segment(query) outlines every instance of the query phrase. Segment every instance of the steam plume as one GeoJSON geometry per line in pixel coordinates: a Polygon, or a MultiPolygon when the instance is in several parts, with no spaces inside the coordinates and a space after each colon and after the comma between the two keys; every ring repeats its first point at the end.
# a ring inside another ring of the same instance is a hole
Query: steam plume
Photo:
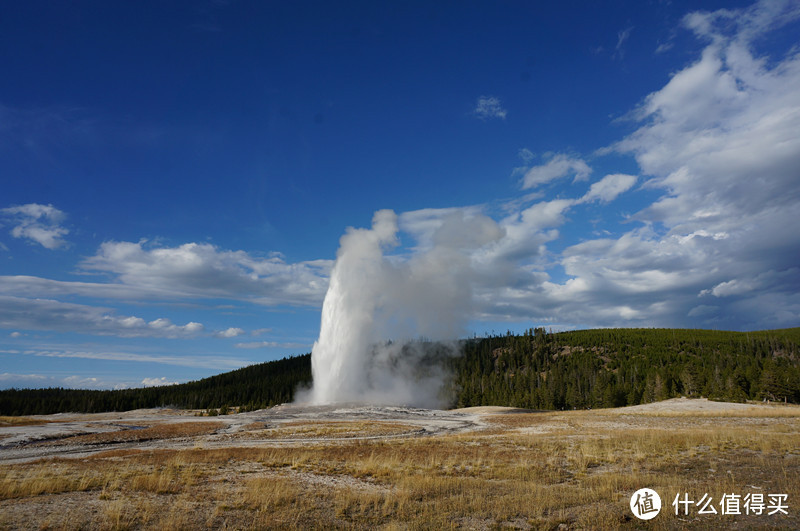
{"type": "Polygon", "coordinates": [[[463,211],[455,211],[438,218],[428,248],[405,260],[383,253],[397,245],[398,217],[392,210],[382,210],[375,213],[371,229],[349,229],[342,238],[322,310],[320,334],[312,349],[313,386],[309,394],[299,400],[319,404],[350,402],[437,407],[443,405],[439,390],[446,375],[441,362],[444,342],[450,342],[450,351],[454,349],[452,341],[463,332],[462,327],[471,308],[473,271],[469,252],[501,237],[503,232],[494,221],[482,215],[465,216],[463,211]],[[419,341],[410,341],[421,337],[438,342],[435,350],[419,341]]]}

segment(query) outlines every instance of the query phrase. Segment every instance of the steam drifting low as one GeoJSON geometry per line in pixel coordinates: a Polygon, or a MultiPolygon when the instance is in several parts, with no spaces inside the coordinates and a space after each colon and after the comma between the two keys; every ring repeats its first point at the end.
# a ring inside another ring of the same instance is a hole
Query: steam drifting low
{"type": "Polygon", "coordinates": [[[504,233],[494,221],[483,215],[454,211],[433,220],[435,227],[426,249],[419,250],[409,258],[384,255],[385,251],[397,246],[398,216],[390,209],[374,213],[371,229],[349,229],[342,238],[322,310],[320,334],[312,349],[313,388],[307,393],[302,393],[298,400],[318,405],[347,402],[424,407],[440,407],[447,401],[440,391],[447,375],[441,360],[446,353],[453,354],[457,351],[453,340],[463,332],[463,324],[471,309],[473,270],[470,251],[499,239],[504,233]],[[437,342],[434,348],[418,338],[437,342]]]}

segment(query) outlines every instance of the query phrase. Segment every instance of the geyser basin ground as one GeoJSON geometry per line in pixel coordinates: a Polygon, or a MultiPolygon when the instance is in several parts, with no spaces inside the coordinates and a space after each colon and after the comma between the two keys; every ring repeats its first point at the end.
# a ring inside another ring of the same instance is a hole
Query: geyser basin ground
{"type": "Polygon", "coordinates": [[[509,524],[518,528],[592,528],[641,527],[628,508],[631,493],[645,485],[661,493],[665,507],[653,523],[663,529],[730,527],[800,528],[800,407],[733,404],[677,399],[654,404],[596,411],[526,412],[504,408],[473,408],[451,411],[388,407],[330,406],[283,406],[245,414],[195,418],[190,412],[151,410],[93,415],[53,415],[26,419],[0,418],[0,527],[13,529],[66,528],[306,528],[311,527],[372,529],[386,526],[485,529],[509,524]],[[698,498],[707,492],[718,503],[723,493],[782,493],[788,495],[789,515],[675,515],[670,504],[678,491],[698,498]]]}
{"type": "Polygon", "coordinates": [[[190,448],[200,445],[207,448],[220,448],[245,445],[328,442],[427,436],[486,428],[481,416],[474,412],[447,411],[390,406],[366,406],[355,404],[327,405],[323,406],[286,404],[255,412],[209,417],[198,417],[195,412],[165,409],[139,410],[120,413],[86,414],[61,414],[27,417],[33,423],[0,427],[0,464],[15,463],[50,457],[83,457],[112,449],[148,450],[190,448]]]}

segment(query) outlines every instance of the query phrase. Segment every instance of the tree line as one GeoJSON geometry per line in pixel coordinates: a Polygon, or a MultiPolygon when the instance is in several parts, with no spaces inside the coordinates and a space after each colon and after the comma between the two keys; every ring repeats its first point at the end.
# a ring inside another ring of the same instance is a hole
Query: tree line
{"type": "Polygon", "coordinates": [[[88,412],[123,411],[142,408],[173,407],[184,409],[216,409],[237,406],[243,411],[263,408],[292,401],[296,390],[301,386],[309,386],[311,382],[311,370],[310,353],[250,366],[188,383],[164,386],[115,390],[82,390],[59,388],[35,389],[13,389],[0,391],[0,415],[25,415],[64,412],[88,412]]]}
{"type": "MultiPolygon", "coordinates": [[[[705,330],[649,329],[599,329],[554,333],[536,327],[521,334],[494,335],[461,341],[461,355],[445,360],[451,375],[444,390],[453,406],[501,405],[535,409],[562,409],[615,407],[646,403],[678,396],[699,397],[730,401],[763,400],[800,403],[800,328],[754,332],[729,332],[705,330]]],[[[311,385],[311,354],[307,354],[255,365],[192,382],[168,386],[118,390],[14,389],[0,391],[0,415],[22,415],[73,412],[121,411],[140,408],[173,407],[188,409],[226,409],[235,405],[243,410],[254,410],[292,401],[297,389],[311,385]]]]}
{"type": "Polygon", "coordinates": [[[595,329],[551,334],[539,327],[520,335],[495,336],[471,340],[465,347],[464,355],[454,360],[455,370],[454,387],[457,406],[502,405],[536,409],[564,409],[636,405],[680,396],[699,397],[728,401],[763,400],[800,403],[800,328],[755,332],[728,332],[708,330],[642,329],[595,329]]]}

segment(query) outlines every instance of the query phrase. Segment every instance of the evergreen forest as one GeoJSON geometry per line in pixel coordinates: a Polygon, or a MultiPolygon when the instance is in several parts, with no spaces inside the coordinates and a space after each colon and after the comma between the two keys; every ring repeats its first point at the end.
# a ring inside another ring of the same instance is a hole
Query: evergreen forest
{"type": "MultiPolygon", "coordinates": [[[[800,403],[800,328],[753,332],[664,329],[598,329],[553,333],[537,327],[521,335],[509,334],[470,338],[460,343],[461,354],[444,360],[452,376],[443,389],[452,406],[500,405],[536,409],[575,409],[615,407],[645,403],[681,396],[740,402],[750,400],[800,403]]],[[[167,407],[213,411],[254,410],[292,401],[296,391],[311,384],[311,362],[310,353],[255,365],[192,382],[167,386],[119,390],[13,389],[0,391],[0,415],[21,415],[78,412],[122,411],[140,408],[167,407]]]]}

